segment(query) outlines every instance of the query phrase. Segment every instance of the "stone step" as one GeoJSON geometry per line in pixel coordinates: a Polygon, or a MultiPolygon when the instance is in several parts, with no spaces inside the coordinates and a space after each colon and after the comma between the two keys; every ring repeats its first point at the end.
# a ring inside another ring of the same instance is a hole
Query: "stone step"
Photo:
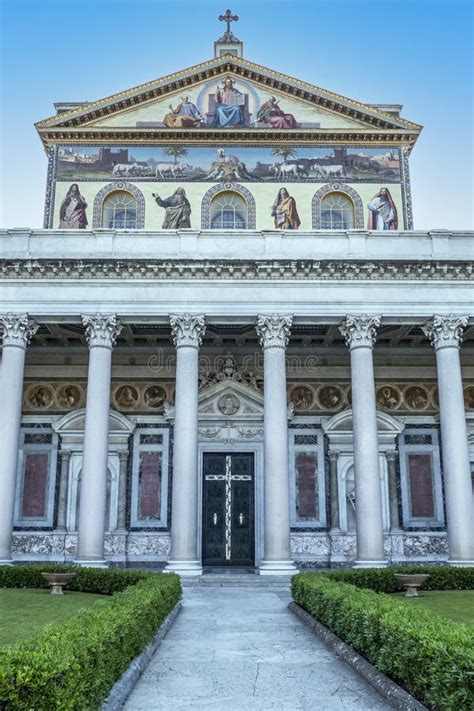
{"type": "Polygon", "coordinates": [[[205,574],[201,576],[181,576],[181,582],[183,587],[192,587],[196,586],[205,587],[225,587],[278,588],[289,589],[290,586],[291,576],[264,576],[248,574],[205,574]]]}

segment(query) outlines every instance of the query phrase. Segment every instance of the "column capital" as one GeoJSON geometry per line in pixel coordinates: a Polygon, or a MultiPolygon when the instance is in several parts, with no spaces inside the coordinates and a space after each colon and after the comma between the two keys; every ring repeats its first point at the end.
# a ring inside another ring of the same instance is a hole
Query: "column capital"
{"type": "Polygon", "coordinates": [[[386,451],[385,452],[385,457],[387,461],[396,461],[396,460],[398,456],[398,452],[395,450],[388,450],[386,451]]]}
{"type": "Polygon", "coordinates": [[[0,315],[0,327],[3,337],[3,346],[16,346],[25,350],[40,326],[25,313],[21,314],[8,313],[4,315],[0,315]]]}
{"type": "Polygon", "coordinates": [[[264,348],[273,347],[285,348],[288,344],[293,318],[291,315],[283,315],[273,314],[269,316],[259,315],[257,318],[256,332],[259,337],[260,343],[264,348]]]}
{"type": "Polygon", "coordinates": [[[376,340],[377,330],[380,325],[380,316],[371,316],[364,314],[360,316],[352,316],[348,315],[343,323],[339,327],[340,332],[344,337],[347,344],[351,350],[360,347],[366,347],[373,348],[376,340]]]}
{"type": "Polygon", "coordinates": [[[173,341],[176,348],[187,346],[197,348],[201,345],[202,339],[205,333],[206,327],[204,315],[200,315],[186,313],[182,314],[176,314],[170,315],[170,322],[173,341]]]}
{"type": "Polygon", "coordinates": [[[329,450],[328,455],[328,457],[329,461],[334,462],[336,462],[339,456],[340,452],[336,450],[329,450]]]}
{"type": "Polygon", "coordinates": [[[123,328],[115,314],[104,314],[98,313],[94,315],[82,315],[82,322],[85,327],[85,334],[89,347],[103,347],[111,349],[115,343],[117,337],[123,328]]]}
{"type": "Polygon", "coordinates": [[[447,316],[434,315],[433,319],[422,326],[423,333],[430,338],[431,343],[436,350],[447,347],[454,347],[459,348],[462,340],[463,330],[466,326],[468,322],[468,316],[458,316],[451,314],[447,316]]]}
{"type": "Polygon", "coordinates": [[[60,452],[61,461],[69,462],[70,459],[72,454],[72,451],[68,449],[61,449],[60,452]]]}
{"type": "Polygon", "coordinates": [[[128,462],[129,454],[129,452],[127,451],[120,451],[118,452],[119,460],[122,463],[128,462]]]}

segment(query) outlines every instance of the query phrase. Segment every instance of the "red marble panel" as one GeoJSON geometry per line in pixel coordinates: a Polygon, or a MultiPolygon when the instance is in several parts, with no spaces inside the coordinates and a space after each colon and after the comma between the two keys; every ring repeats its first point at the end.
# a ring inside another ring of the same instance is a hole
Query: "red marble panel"
{"type": "Polygon", "coordinates": [[[296,508],[298,517],[303,518],[316,518],[317,514],[316,487],[316,479],[317,457],[316,452],[296,452],[296,508]]]}
{"type": "Polygon", "coordinates": [[[150,452],[146,453],[142,453],[140,459],[139,496],[139,518],[143,519],[154,518],[159,518],[161,502],[160,498],[161,480],[161,458],[162,456],[160,452],[150,452]]]}
{"type": "Polygon", "coordinates": [[[434,507],[433,481],[432,468],[432,462],[430,454],[408,454],[408,460],[410,487],[411,509],[411,516],[415,518],[433,518],[435,514],[434,507]]]}
{"type": "Polygon", "coordinates": [[[21,513],[21,518],[44,518],[46,515],[47,485],[49,469],[49,452],[29,452],[25,454],[25,459],[21,513]]]}

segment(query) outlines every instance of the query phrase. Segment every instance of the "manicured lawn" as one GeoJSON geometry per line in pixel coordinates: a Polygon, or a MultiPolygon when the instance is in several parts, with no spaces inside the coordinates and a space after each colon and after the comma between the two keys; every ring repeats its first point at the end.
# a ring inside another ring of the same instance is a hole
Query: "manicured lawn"
{"type": "Polygon", "coordinates": [[[17,641],[23,641],[42,631],[45,625],[50,623],[59,624],[76,614],[79,610],[87,608],[94,604],[99,599],[105,600],[110,599],[108,596],[78,592],[66,592],[63,596],[53,595],[46,589],[25,589],[7,588],[0,590],[0,647],[4,646],[17,641]]]}
{"type": "Polygon", "coordinates": [[[406,604],[424,607],[449,619],[458,622],[474,625],[474,590],[449,590],[445,591],[421,591],[418,598],[404,598],[404,594],[397,594],[396,597],[406,601],[406,604]]]}

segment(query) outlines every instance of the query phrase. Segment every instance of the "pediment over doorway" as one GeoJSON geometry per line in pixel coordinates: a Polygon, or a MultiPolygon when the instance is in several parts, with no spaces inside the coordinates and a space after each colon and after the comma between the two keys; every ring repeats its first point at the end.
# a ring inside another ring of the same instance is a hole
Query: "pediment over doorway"
{"type": "MultiPolygon", "coordinates": [[[[205,386],[199,391],[198,400],[198,411],[200,420],[213,421],[221,421],[263,420],[263,393],[247,384],[229,378],[222,381],[205,386]]],[[[174,419],[175,407],[169,407],[166,412],[167,419],[174,419]]]]}

